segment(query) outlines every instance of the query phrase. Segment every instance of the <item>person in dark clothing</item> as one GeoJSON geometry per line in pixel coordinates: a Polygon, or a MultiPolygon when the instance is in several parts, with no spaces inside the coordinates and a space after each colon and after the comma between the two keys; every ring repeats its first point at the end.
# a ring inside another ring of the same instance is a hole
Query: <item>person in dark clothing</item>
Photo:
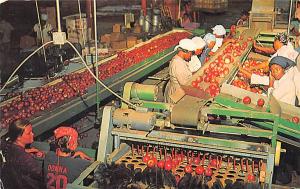
{"type": "Polygon", "coordinates": [[[7,134],[2,137],[1,146],[1,150],[5,159],[5,161],[0,175],[4,185],[5,189],[35,189],[44,188],[43,183],[42,167],[39,165],[37,160],[33,158],[33,154],[39,151],[35,149],[30,149],[28,153],[26,146],[32,143],[34,135],[32,131],[32,126],[30,122],[26,120],[16,120],[9,126],[7,134]]]}
{"type": "Polygon", "coordinates": [[[44,167],[45,179],[47,184],[47,188],[50,189],[55,188],[64,189],[67,187],[67,183],[71,183],[92,163],[87,160],[92,160],[82,152],[75,152],[77,145],[78,134],[76,130],[70,127],[59,127],[54,131],[56,150],[56,152],[51,151],[47,153],[44,162],[44,167]]]}

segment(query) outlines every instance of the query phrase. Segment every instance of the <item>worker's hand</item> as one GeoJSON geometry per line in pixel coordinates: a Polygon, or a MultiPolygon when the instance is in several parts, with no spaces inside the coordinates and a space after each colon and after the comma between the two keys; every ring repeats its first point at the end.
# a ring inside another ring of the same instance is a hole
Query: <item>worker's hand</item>
{"type": "Polygon", "coordinates": [[[74,158],[79,157],[82,159],[84,159],[90,161],[93,159],[91,158],[81,151],[76,151],[72,157],[74,158]]]}
{"type": "Polygon", "coordinates": [[[39,158],[44,158],[45,157],[45,153],[35,148],[28,148],[30,149],[25,149],[26,152],[31,154],[39,158]]]}

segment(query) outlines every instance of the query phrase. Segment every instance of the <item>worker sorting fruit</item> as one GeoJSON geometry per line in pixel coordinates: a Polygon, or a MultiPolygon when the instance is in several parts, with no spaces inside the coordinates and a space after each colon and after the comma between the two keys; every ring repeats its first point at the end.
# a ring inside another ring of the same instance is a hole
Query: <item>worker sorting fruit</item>
{"type": "Polygon", "coordinates": [[[199,58],[201,55],[206,44],[204,40],[200,37],[195,37],[193,38],[192,39],[192,40],[195,44],[196,45],[196,49],[194,53],[194,55],[192,55],[191,60],[189,62],[188,66],[191,72],[193,73],[199,70],[202,64],[202,63],[199,59],[199,58]]]}
{"type": "Polygon", "coordinates": [[[206,44],[203,52],[201,55],[200,60],[200,62],[204,63],[206,59],[209,55],[212,49],[215,45],[216,43],[216,39],[215,35],[211,34],[212,33],[208,33],[204,36],[203,40],[204,40],[206,44]]]}
{"type": "Polygon", "coordinates": [[[258,84],[265,85],[269,86],[269,93],[272,93],[275,98],[280,101],[293,105],[298,105],[300,97],[300,73],[297,67],[295,62],[286,57],[282,56],[274,56],[269,62],[269,69],[270,73],[269,77],[267,76],[261,76],[256,74],[252,74],[252,73],[240,67],[240,72],[242,72],[246,77],[251,79],[251,84],[258,84]],[[296,103],[296,96],[298,99],[298,103],[296,103]]]}
{"type": "MultiPolygon", "coordinates": [[[[256,52],[269,55],[273,55],[270,57],[272,58],[276,56],[282,56],[287,58],[293,61],[295,61],[297,56],[298,56],[298,52],[294,49],[293,45],[289,42],[288,37],[285,33],[278,33],[275,37],[273,45],[273,47],[269,47],[259,46],[255,40],[253,45],[256,52]]],[[[263,66],[265,65],[260,65],[263,66]]]]}
{"type": "Polygon", "coordinates": [[[168,83],[166,87],[166,93],[165,98],[166,96],[166,102],[173,103],[177,101],[184,95],[184,92],[180,85],[186,85],[188,82],[192,77],[192,73],[190,70],[188,65],[195,50],[197,49],[195,44],[194,43],[191,39],[183,39],[178,43],[180,44],[175,47],[175,49],[177,53],[173,58],[170,63],[169,68],[170,81],[168,83]]]}
{"type": "Polygon", "coordinates": [[[216,26],[212,28],[213,32],[214,36],[215,34],[216,39],[216,43],[213,48],[212,51],[213,52],[215,52],[222,46],[225,34],[226,34],[226,32],[225,28],[221,25],[216,25],[216,26]]]}

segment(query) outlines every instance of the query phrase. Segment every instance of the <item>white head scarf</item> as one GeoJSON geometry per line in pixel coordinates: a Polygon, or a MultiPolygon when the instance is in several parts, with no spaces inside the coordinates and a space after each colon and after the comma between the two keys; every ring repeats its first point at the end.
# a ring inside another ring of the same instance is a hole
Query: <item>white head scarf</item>
{"type": "Polygon", "coordinates": [[[191,39],[186,39],[188,38],[184,39],[183,39],[179,41],[179,45],[178,45],[173,49],[176,50],[179,48],[181,48],[188,51],[195,51],[197,49],[195,44],[194,43],[191,39]]]}
{"type": "Polygon", "coordinates": [[[213,32],[213,34],[218,35],[225,35],[226,33],[226,32],[225,28],[221,25],[216,25],[216,26],[212,28],[213,32]]]}
{"type": "Polygon", "coordinates": [[[207,43],[205,44],[208,44],[213,41],[216,41],[216,39],[215,35],[211,34],[212,33],[208,33],[204,36],[203,40],[207,43]]]}
{"type": "Polygon", "coordinates": [[[203,49],[204,48],[206,44],[204,40],[200,37],[193,37],[192,40],[194,42],[197,49],[203,49]]]}

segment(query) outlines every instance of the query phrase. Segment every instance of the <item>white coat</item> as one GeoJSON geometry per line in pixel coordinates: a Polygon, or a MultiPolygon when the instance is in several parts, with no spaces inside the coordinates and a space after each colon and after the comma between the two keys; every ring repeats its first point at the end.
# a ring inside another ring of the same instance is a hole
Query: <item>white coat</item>
{"type": "Polygon", "coordinates": [[[288,104],[295,105],[296,96],[300,101],[300,73],[297,68],[296,66],[293,67],[286,71],[285,75],[279,80],[277,80],[274,82],[274,86],[273,95],[277,100],[284,102],[288,104]]]}
{"type": "Polygon", "coordinates": [[[216,42],[212,50],[210,51],[215,52],[222,46],[223,42],[223,38],[216,38],[216,42]]]}
{"type": "Polygon", "coordinates": [[[177,55],[175,55],[171,61],[170,65],[169,66],[169,70],[170,80],[166,88],[166,101],[170,103],[173,103],[172,96],[173,94],[178,92],[184,94],[184,92],[182,88],[181,89],[181,85],[187,85],[189,80],[192,78],[192,73],[189,69],[188,66],[188,62],[187,62],[177,55]]]}
{"type": "MultiPolygon", "coordinates": [[[[295,105],[296,96],[300,101],[300,73],[297,68],[298,67],[294,66],[287,70],[286,72],[280,80],[276,80],[274,83],[274,88],[272,89],[272,93],[274,97],[278,100],[288,104],[295,105]]],[[[269,80],[270,79],[265,76],[261,76],[254,74],[252,74],[251,79],[251,84],[261,84],[265,85],[269,84],[269,80]]]]}
{"type": "Polygon", "coordinates": [[[275,54],[273,54],[269,60],[270,60],[274,57],[277,56],[281,56],[289,59],[293,61],[296,61],[296,59],[299,54],[300,53],[296,51],[291,43],[286,44],[288,45],[283,45],[282,47],[277,50],[275,54]]]}
{"type": "Polygon", "coordinates": [[[191,72],[193,73],[197,71],[201,68],[202,65],[200,60],[199,59],[196,55],[193,55],[191,58],[191,59],[188,64],[188,66],[191,72]]]}

